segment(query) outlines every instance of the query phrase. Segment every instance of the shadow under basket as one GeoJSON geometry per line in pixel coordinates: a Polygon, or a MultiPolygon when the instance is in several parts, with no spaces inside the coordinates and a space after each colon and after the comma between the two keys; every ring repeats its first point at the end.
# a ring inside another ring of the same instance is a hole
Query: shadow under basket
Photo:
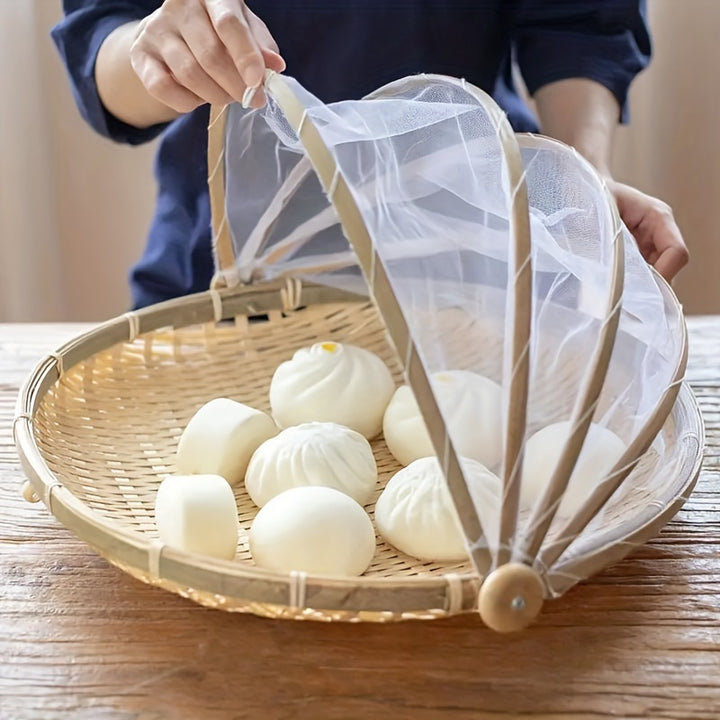
{"type": "MultiPolygon", "coordinates": [[[[242,486],[235,489],[242,532],[235,561],[224,561],[196,556],[163,546],[158,540],[153,511],[155,493],[164,476],[173,472],[177,441],[190,416],[207,400],[223,395],[268,411],[268,387],[273,370],[297,349],[322,339],[355,344],[377,353],[401,380],[400,365],[374,305],[365,299],[325,287],[304,286],[301,309],[289,307],[285,283],[269,283],[260,287],[208,292],[162,304],[115,319],[75,339],[41,362],[21,392],[15,424],[16,443],[30,483],[25,497],[43,501],[54,516],[113,564],[135,577],[213,608],[279,618],[380,622],[404,619],[431,619],[476,610],[482,581],[470,563],[450,564],[425,563],[404,555],[379,539],[372,565],[362,577],[334,578],[275,573],[255,567],[248,552],[246,532],[257,510],[242,486]]],[[[677,511],[693,487],[699,471],[703,432],[700,416],[691,392],[684,385],[659,437],[665,445],[662,459],[650,449],[605,507],[546,573],[546,596],[558,596],[581,579],[614,562],[653,535],[677,511]]],[[[372,443],[380,474],[377,495],[398,467],[381,438],[372,443]]],[[[561,377],[555,392],[558,403],[565,396],[561,377]]],[[[372,518],[374,501],[366,507],[372,518]]]]}

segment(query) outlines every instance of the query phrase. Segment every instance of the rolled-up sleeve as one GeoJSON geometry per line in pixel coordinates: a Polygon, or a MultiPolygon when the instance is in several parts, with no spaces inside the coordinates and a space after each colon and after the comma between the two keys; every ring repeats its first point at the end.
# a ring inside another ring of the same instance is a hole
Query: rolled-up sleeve
{"type": "Polygon", "coordinates": [[[106,110],[99,96],[95,79],[95,63],[100,47],[109,34],[121,25],[144,18],[162,4],[162,0],[63,0],[64,17],[53,29],[51,34],[67,70],[75,100],[83,118],[99,133],[118,142],[133,144],[139,144],[155,138],[164,128],[163,124],[141,129],[129,125],[119,120],[106,110]]]}
{"type": "Polygon", "coordinates": [[[520,0],[516,6],[514,22],[514,46],[519,69],[531,94],[548,83],[571,78],[587,78],[600,83],[611,91],[621,105],[621,120],[627,121],[627,97],[630,84],[637,74],[647,66],[651,55],[651,42],[646,20],[645,0],[520,0]]]}

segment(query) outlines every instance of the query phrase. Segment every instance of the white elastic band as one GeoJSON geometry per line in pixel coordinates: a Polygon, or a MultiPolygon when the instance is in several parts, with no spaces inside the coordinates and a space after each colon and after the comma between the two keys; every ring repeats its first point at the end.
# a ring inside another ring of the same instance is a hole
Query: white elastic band
{"type": "Polygon", "coordinates": [[[135,312],[131,311],[124,314],[124,316],[127,320],[129,329],[128,332],[129,335],[128,340],[129,343],[133,343],[140,333],[140,322],[139,318],[135,312]]]}
{"type": "Polygon", "coordinates": [[[368,287],[374,298],[375,294],[376,269],[376,261],[377,253],[373,248],[371,255],[370,263],[369,280],[368,287]]]}
{"type": "Polygon", "coordinates": [[[238,270],[234,266],[230,268],[222,270],[217,270],[211,279],[210,288],[216,290],[218,289],[231,288],[241,284],[241,278],[238,270]]]}
{"type": "Polygon", "coordinates": [[[224,229],[227,222],[227,215],[224,211],[216,232],[212,235],[211,242],[212,247],[214,252],[218,251],[217,250],[218,244],[218,240],[224,229]]]}
{"type": "Polygon", "coordinates": [[[223,148],[219,153],[216,162],[214,166],[208,173],[208,182],[212,180],[222,166],[225,158],[225,152],[223,148]]]}
{"type": "Polygon", "coordinates": [[[328,190],[328,196],[332,199],[336,193],[338,184],[340,179],[340,173],[338,168],[336,167],[330,184],[328,190]]]}
{"type": "Polygon", "coordinates": [[[289,597],[289,606],[298,609],[305,609],[306,605],[306,582],[307,574],[304,572],[292,571],[290,574],[289,597]]]}
{"type": "Polygon", "coordinates": [[[222,108],[217,114],[215,118],[208,125],[208,130],[212,129],[212,128],[220,119],[225,113],[227,111],[228,105],[226,105],[222,107],[222,108]]]}
{"type": "Polygon", "coordinates": [[[413,344],[408,331],[408,342],[405,357],[405,371],[406,377],[409,383],[410,367],[411,359],[413,351],[413,344]]]}
{"type": "Polygon", "coordinates": [[[223,317],[222,297],[218,291],[212,287],[209,291],[210,296],[213,307],[213,312],[214,322],[217,323],[221,321],[223,317]]]}
{"type": "Polygon", "coordinates": [[[19,413],[14,417],[12,425],[12,432],[14,441],[17,442],[17,432],[16,428],[17,424],[20,420],[27,420],[28,426],[32,425],[32,416],[28,413],[19,413]]]}
{"type": "Polygon", "coordinates": [[[62,485],[59,481],[55,481],[48,484],[45,488],[43,492],[43,501],[46,506],[52,515],[53,514],[52,499],[54,492],[57,488],[62,487],[62,485]]]}
{"type": "Polygon", "coordinates": [[[446,597],[446,612],[450,615],[454,615],[460,613],[463,608],[463,585],[461,576],[455,573],[448,573],[443,576],[447,584],[446,597]]]}
{"type": "Polygon", "coordinates": [[[302,294],[302,282],[297,278],[287,277],[285,288],[281,288],[280,293],[283,311],[286,312],[290,312],[295,310],[300,306],[302,294]]]}
{"type": "Polygon", "coordinates": [[[63,376],[64,370],[63,360],[61,355],[54,352],[49,353],[49,357],[51,357],[55,360],[57,368],[59,378],[63,376]]]}
{"type": "Polygon", "coordinates": [[[305,122],[307,117],[307,110],[306,107],[303,111],[300,121],[298,125],[296,133],[299,137],[301,135],[303,128],[305,122]]]}
{"type": "Polygon", "coordinates": [[[161,558],[165,545],[159,540],[153,539],[148,550],[148,573],[153,580],[158,580],[160,577],[160,564],[161,558]]]}
{"type": "Polygon", "coordinates": [[[529,253],[525,259],[524,259],[522,263],[518,268],[515,274],[515,280],[517,280],[526,269],[528,265],[531,261],[531,256],[529,253]]]}
{"type": "Polygon", "coordinates": [[[265,73],[264,83],[261,82],[260,84],[253,87],[247,87],[243,95],[241,102],[242,108],[248,109],[256,93],[264,84],[267,85],[277,73],[271,70],[266,70],[265,73]]]}
{"type": "Polygon", "coordinates": [[[246,109],[250,108],[250,105],[260,87],[259,85],[251,87],[247,87],[243,94],[241,102],[242,107],[246,109]]]}

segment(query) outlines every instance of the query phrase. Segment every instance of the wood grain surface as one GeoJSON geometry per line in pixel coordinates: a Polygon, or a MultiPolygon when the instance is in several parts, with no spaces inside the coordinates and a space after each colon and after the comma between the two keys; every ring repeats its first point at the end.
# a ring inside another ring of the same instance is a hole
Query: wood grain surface
{"type": "Polygon", "coordinates": [[[483,628],[477,616],[379,626],[267,620],[205,609],[166,592],[143,585],[108,565],[53,519],[42,505],[28,505],[19,495],[23,476],[12,442],[11,423],[17,389],[40,356],[86,327],[77,325],[0,325],[0,719],[5,720],[184,720],[405,718],[415,720],[518,718],[581,720],[656,718],[717,720],[720,716],[720,318],[691,318],[690,378],[700,402],[707,428],[707,450],[702,474],[690,501],[659,537],[616,566],[547,604],[537,625],[519,635],[499,636],[483,628]]]}

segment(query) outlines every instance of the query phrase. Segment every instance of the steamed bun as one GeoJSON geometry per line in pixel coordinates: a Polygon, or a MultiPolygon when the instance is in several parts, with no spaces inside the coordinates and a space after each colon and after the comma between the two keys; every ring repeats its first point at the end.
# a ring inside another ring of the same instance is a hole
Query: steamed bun
{"type": "Polygon", "coordinates": [[[227,481],[222,476],[209,474],[186,476],[171,475],[165,478],[160,485],[155,498],[155,519],[161,541],[169,546],[185,551],[229,560],[235,556],[238,542],[239,528],[236,502],[233,491],[227,481]]]}
{"type": "Polygon", "coordinates": [[[293,487],[305,485],[332,487],[345,493],[363,506],[369,501],[377,484],[377,467],[370,444],[361,434],[344,426],[327,422],[311,422],[288,428],[263,443],[254,453],[249,463],[245,479],[246,488],[253,502],[261,507],[278,494],[293,487]]]}
{"type": "Polygon", "coordinates": [[[277,433],[279,429],[269,415],[261,411],[227,398],[216,398],[203,405],[192,417],[181,435],[177,448],[176,465],[179,473],[184,475],[197,474],[218,474],[233,486],[243,480],[250,458],[260,444],[277,433]]]}
{"type": "Polygon", "coordinates": [[[307,422],[332,422],[349,427],[370,439],[381,433],[383,415],[394,390],[394,383],[390,371],[380,358],[370,351],[352,345],[333,342],[321,342],[297,351],[291,359],[281,364],[274,373],[270,387],[270,402],[274,420],[283,428],[307,422]]]}
{"type": "MultiPolygon", "coordinates": [[[[375,511],[375,522],[380,534],[387,542],[406,554],[422,560],[443,562],[462,561],[468,557],[465,539],[455,508],[438,460],[434,456],[416,460],[398,472],[391,478],[376,504],[375,511]]],[[[501,484],[500,479],[475,460],[463,459],[463,465],[468,481],[468,486],[485,533],[492,541],[497,536],[501,495],[501,484]]]]}
{"type": "MultiPolygon", "coordinates": [[[[560,504],[558,514],[565,517],[572,516],[590,496],[595,487],[612,468],[626,450],[625,443],[612,431],[600,425],[591,423],[583,447],[560,504]]],[[[550,481],[570,434],[570,424],[568,420],[547,426],[534,434],[526,443],[521,488],[521,508],[530,509],[539,501],[544,490],[550,481]]]]}
{"type": "MultiPolygon", "coordinates": [[[[451,370],[432,374],[430,379],[440,407],[445,415],[449,432],[454,440],[458,454],[475,460],[489,467],[496,467],[502,458],[502,389],[497,383],[476,373],[462,370],[451,370]]],[[[436,455],[412,389],[408,386],[401,386],[395,392],[385,412],[383,420],[383,432],[388,449],[400,464],[408,465],[419,458],[436,455]]]]}
{"type": "Polygon", "coordinates": [[[258,566],[281,572],[295,571],[318,575],[345,576],[360,576],[371,563],[376,547],[374,530],[370,518],[360,505],[347,495],[333,488],[304,486],[290,489],[274,497],[257,513],[249,532],[249,549],[254,561],[258,566]]]}

